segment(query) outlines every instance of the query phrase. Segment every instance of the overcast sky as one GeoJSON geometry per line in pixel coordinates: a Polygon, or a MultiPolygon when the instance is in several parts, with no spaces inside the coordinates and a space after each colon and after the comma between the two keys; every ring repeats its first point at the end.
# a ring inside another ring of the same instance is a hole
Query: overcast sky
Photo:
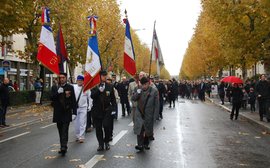
{"type": "Polygon", "coordinates": [[[156,29],[165,63],[167,69],[171,75],[179,75],[180,68],[185,51],[191,38],[199,15],[201,10],[200,0],[135,0],[118,0],[122,11],[122,17],[124,17],[124,10],[127,9],[130,24],[133,29],[140,29],[136,32],[143,43],[146,43],[149,47],[151,46],[153,30],[154,21],[156,20],[156,29]]]}

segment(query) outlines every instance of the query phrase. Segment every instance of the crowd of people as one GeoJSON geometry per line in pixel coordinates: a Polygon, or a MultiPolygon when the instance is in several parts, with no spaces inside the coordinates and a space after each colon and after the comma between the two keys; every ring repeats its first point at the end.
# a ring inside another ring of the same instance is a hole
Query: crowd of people
{"type": "MultiPolygon", "coordinates": [[[[221,101],[221,105],[225,103],[225,97],[232,105],[232,109],[230,119],[238,120],[239,108],[247,108],[249,103],[251,111],[254,112],[256,107],[256,102],[258,100],[260,121],[266,116],[268,122],[270,122],[270,113],[269,109],[270,103],[270,80],[266,80],[265,74],[261,76],[259,81],[253,81],[247,80],[245,84],[237,83],[232,83],[216,82],[208,80],[187,81],[187,80],[178,81],[174,79],[166,81],[152,76],[148,77],[144,72],[137,73],[132,79],[128,79],[124,76],[118,81],[116,75],[108,75],[106,71],[100,71],[100,83],[90,90],[84,90],[84,77],[80,74],[76,79],[76,84],[72,84],[68,82],[66,73],[61,73],[53,82],[51,89],[51,96],[53,111],[53,122],[55,122],[59,133],[60,143],[60,154],[65,155],[68,148],[68,135],[70,122],[74,121],[74,126],[76,142],[84,144],[86,132],[90,132],[95,129],[98,145],[97,151],[110,150],[110,146],[109,142],[113,139],[114,120],[118,120],[118,114],[121,110],[122,117],[129,116],[134,124],[134,132],[137,136],[137,141],[136,150],[142,151],[150,149],[149,142],[154,139],[154,121],[163,119],[163,107],[166,102],[169,108],[175,108],[175,102],[179,97],[187,99],[198,99],[204,102],[206,95],[210,97],[215,90],[221,101]],[[118,104],[122,105],[118,110],[118,104]]],[[[0,124],[1,127],[8,126],[5,121],[6,110],[9,103],[8,88],[10,82],[6,77],[0,88],[1,107],[0,124]]],[[[36,80],[35,84],[36,98],[36,104],[42,103],[40,95],[43,89],[42,80],[36,80]]]]}

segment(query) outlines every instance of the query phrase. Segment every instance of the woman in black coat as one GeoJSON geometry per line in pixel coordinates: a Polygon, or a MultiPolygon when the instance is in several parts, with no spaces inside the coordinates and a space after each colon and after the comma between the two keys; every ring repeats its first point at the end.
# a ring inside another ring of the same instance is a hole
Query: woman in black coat
{"type": "Polygon", "coordinates": [[[238,85],[236,82],[233,86],[232,91],[232,109],[230,117],[231,120],[233,120],[234,115],[234,111],[236,111],[235,118],[236,121],[238,118],[239,113],[239,109],[240,109],[243,97],[243,93],[241,89],[241,87],[240,89],[238,85]]]}
{"type": "Polygon", "coordinates": [[[225,84],[226,83],[222,82],[221,83],[218,87],[218,93],[221,100],[222,101],[222,105],[224,105],[225,91],[225,84]]]}

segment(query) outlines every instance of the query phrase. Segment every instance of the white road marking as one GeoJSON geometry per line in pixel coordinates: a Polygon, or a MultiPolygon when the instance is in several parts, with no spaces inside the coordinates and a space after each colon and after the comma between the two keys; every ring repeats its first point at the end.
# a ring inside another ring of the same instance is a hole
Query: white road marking
{"type": "Polygon", "coordinates": [[[129,130],[123,130],[120,132],[114,137],[112,142],[111,145],[115,145],[128,131],[129,130]]]}
{"type": "Polygon", "coordinates": [[[133,127],[134,125],[134,123],[132,122],[127,126],[133,127]]]}
{"type": "Polygon", "coordinates": [[[42,127],[39,127],[42,129],[55,125],[55,123],[53,123],[42,127]]]}
{"type": "Polygon", "coordinates": [[[25,135],[30,133],[31,132],[27,132],[14,136],[11,137],[0,141],[0,143],[2,143],[15,138],[25,135]]]}
{"type": "MultiPolygon", "coordinates": [[[[179,141],[179,145],[180,159],[180,163],[182,168],[185,168],[186,166],[185,157],[184,157],[185,155],[183,149],[183,133],[181,128],[182,126],[182,119],[180,119],[180,115],[177,115],[177,120],[176,118],[177,126],[177,134],[179,139],[178,143],[179,141]]],[[[179,112],[179,109],[177,105],[176,108],[177,112],[179,112]]],[[[181,114],[180,112],[179,114],[181,114]]]]}
{"type": "Polygon", "coordinates": [[[100,159],[102,159],[104,155],[96,155],[92,157],[85,165],[86,168],[93,168],[91,167],[95,166],[96,163],[100,161],[100,159]]]}

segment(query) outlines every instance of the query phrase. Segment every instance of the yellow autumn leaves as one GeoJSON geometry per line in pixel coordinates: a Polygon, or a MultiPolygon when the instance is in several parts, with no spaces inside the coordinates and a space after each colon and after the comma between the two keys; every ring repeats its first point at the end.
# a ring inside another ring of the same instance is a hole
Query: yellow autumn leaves
{"type": "Polygon", "coordinates": [[[186,51],[183,61],[180,74],[180,78],[188,78],[192,79],[204,76],[216,76],[220,70],[228,69],[226,70],[240,68],[243,72],[241,77],[246,78],[246,70],[250,68],[260,61],[265,63],[270,61],[269,53],[270,39],[269,33],[270,34],[269,28],[270,22],[270,3],[266,0],[256,1],[252,0],[238,1],[227,1],[205,0],[202,3],[202,12],[200,16],[193,36],[186,51]]]}

